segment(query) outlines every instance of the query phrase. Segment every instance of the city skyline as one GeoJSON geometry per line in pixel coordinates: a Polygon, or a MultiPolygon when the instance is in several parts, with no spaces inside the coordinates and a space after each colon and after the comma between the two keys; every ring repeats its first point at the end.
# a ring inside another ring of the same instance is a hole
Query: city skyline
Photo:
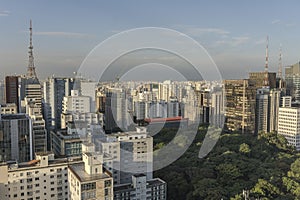
{"type": "MultiPolygon", "coordinates": [[[[294,1],[289,4],[283,4],[278,1],[273,2],[265,1],[240,2],[236,1],[224,2],[199,2],[187,5],[177,1],[171,1],[151,3],[134,1],[132,5],[121,2],[94,2],[87,5],[84,1],[76,4],[68,2],[52,2],[42,3],[38,2],[21,5],[14,2],[7,2],[1,6],[0,19],[3,29],[3,35],[0,40],[3,46],[0,56],[2,61],[1,68],[6,74],[24,74],[27,69],[29,36],[28,28],[30,19],[33,19],[33,44],[36,70],[39,78],[43,80],[53,74],[65,76],[69,76],[78,69],[83,60],[94,47],[107,38],[115,34],[129,29],[141,27],[162,27],[176,30],[190,36],[202,45],[208,52],[218,67],[224,79],[239,78],[246,78],[249,71],[263,71],[264,64],[266,36],[269,35],[270,64],[269,70],[277,72],[280,44],[282,44],[283,66],[291,65],[299,61],[297,54],[297,35],[299,30],[296,20],[296,10],[298,2],[294,1]]],[[[4,79],[3,74],[0,79],[4,79]]],[[[166,68],[162,71],[167,72],[166,68]]]]}

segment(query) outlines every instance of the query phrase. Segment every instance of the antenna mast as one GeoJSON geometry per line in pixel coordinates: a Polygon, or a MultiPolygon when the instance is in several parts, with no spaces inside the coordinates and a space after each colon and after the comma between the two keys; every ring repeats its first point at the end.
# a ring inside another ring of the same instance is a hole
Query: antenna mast
{"type": "Polygon", "coordinates": [[[265,63],[264,80],[263,85],[266,87],[270,86],[269,85],[269,79],[268,74],[269,76],[268,71],[268,55],[269,57],[268,52],[269,38],[267,35],[266,48],[266,54],[265,63]]]}
{"type": "Polygon", "coordinates": [[[28,78],[32,78],[37,79],[37,76],[35,71],[34,62],[33,52],[32,37],[32,20],[30,20],[30,27],[29,29],[30,33],[30,37],[29,52],[28,50],[29,56],[29,60],[27,72],[27,76],[28,78]]]}

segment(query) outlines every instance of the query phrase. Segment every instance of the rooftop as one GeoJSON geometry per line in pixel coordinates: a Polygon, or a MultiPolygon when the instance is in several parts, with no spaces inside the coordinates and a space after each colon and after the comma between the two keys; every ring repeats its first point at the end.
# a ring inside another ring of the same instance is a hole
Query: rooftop
{"type": "Polygon", "coordinates": [[[82,162],[83,163],[78,163],[70,165],[69,166],[70,169],[76,176],[81,182],[85,182],[97,180],[102,179],[110,178],[109,174],[104,172],[105,173],[99,174],[91,174],[91,175],[87,173],[86,172],[84,169],[84,163],[82,162]]]}
{"type": "Polygon", "coordinates": [[[159,178],[155,178],[153,179],[147,181],[147,182],[149,186],[158,185],[163,184],[167,183],[166,182],[159,178]]]}
{"type": "Polygon", "coordinates": [[[7,120],[20,119],[24,119],[29,118],[28,115],[24,114],[25,113],[21,113],[19,114],[2,114],[1,117],[2,119],[7,120]]]}

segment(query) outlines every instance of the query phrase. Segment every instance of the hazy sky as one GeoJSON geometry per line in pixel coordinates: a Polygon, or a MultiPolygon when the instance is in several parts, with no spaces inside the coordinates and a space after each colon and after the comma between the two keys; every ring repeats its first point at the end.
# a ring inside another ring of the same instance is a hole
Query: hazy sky
{"type": "Polygon", "coordinates": [[[293,64],[299,61],[300,43],[300,21],[299,15],[300,1],[290,1],[249,1],[232,0],[224,1],[178,1],[174,0],[158,1],[131,0],[125,1],[66,1],[28,1],[0,1],[0,23],[1,27],[0,48],[0,58],[1,80],[5,75],[14,74],[22,74],[26,72],[28,57],[27,53],[29,40],[28,28],[30,18],[33,22],[34,36],[33,40],[35,63],[38,76],[43,79],[54,74],[58,76],[70,75],[77,70],[84,59],[93,48],[108,37],[125,30],[140,27],[161,27],[173,29],[188,35],[204,46],[219,68],[224,78],[237,78],[246,77],[248,71],[264,70],[266,35],[269,35],[270,70],[274,71],[278,70],[279,47],[282,43],[283,59],[283,65],[293,64]]]}

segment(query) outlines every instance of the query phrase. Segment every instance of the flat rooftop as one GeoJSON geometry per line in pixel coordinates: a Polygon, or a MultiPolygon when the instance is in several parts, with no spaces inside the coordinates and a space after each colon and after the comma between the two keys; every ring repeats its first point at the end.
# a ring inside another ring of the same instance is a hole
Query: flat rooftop
{"type": "Polygon", "coordinates": [[[21,113],[23,114],[2,114],[1,117],[2,119],[7,120],[22,119],[30,118],[27,116],[28,115],[21,113]]]}
{"type": "Polygon", "coordinates": [[[166,182],[159,178],[156,178],[152,179],[147,181],[147,182],[149,186],[158,185],[165,184],[166,182]]]}
{"type": "Polygon", "coordinates": [[[82,162],[83,163],[78,163],[70,165],[69,166],[69,167],[71,170],[81,182],[87,182],[102,179],[110,178],[110,176],[104,172],[105,173],[99,174],[91,174],[91,175],[85,172],[84,167],[84,163],[82,162]]]}

